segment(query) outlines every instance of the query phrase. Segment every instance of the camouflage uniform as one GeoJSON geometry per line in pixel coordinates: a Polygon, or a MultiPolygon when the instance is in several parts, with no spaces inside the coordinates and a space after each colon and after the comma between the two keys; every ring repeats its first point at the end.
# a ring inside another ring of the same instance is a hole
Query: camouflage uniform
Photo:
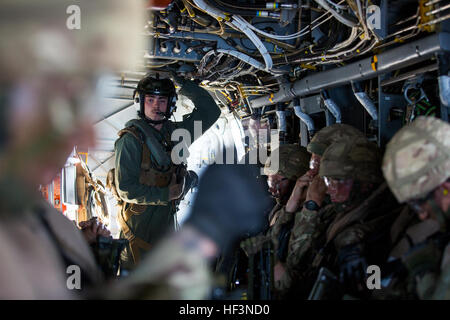
{"type": "MultiPolygon", "coordinates": [[[[326,225],[325,221],[329,219],[333,214],[324,215],[320,220],[324,220],[319,223],[317,212],[302,208],[301,211],[294,214],[295,218],[294,227],[290,236],[288,256],[286,263],[286,272],[281,280],[274,285],[282,292],[288,290],[291,286],[292,278],[299,278],[298,274],[295,266],[299,265],[301,260],[303,260],[303,255],[307,253],[310,245],[311,237],[319,225],[326,225]]],[[[334,124],[324,128],[315,134],[310,143],[308,144],[307,149],[311,154],[315,154],[322,156],[326,149],[332,144],[345,138],[356,139],[365,139],[364,134],[357,129],[349,125],[343,124],[334,124]]],[[[334,205],[327,207],[331,209],[334,205]]],[[[325,202],[329,202],[327,198],[325,202]]]]}
{"type": "MultiPolygon", "coordinates": [[[[277,203],[269,214],[268,219],[269,226],[266,231],[256,236],[247,239],[241,242],[240,246],[249,258],[252,259],[256,253],[261,252],[261,249],[268,244],[272,249],[276,260],[284,260],[287,253],[287,245],[290,233],[293,223],[294,214],[286,212],[284,204],[280,203],[278,198],[277,203]]],[[[294,182],[298,178],[304,175],[307,171],[309,167],[309,162],[310,156],[305,148],[297,145],[281,145],[278,151],[275,150],[267,160],[265,165],[264,172],[267,175],[278,174],[294,182]],[[270,168],[278,152],[279,162],[277,171],[270,168]]]]}
{"type": "Polygon", "coordinates": [[[375,298],[440,299],[450,299],[450,249],[448,228],[449,212],[443,212],[434,199],[434,193],[437,188],[450,177],[450,125],[438,119],[431,117],[418,117],[413,123],[401,129],[388,144],[383,163],[383,172],[389,186],[400,203],[417,200],[428,203],[435,216],[419,222],[413,213],[409,220],[405,219],[406,223],[403,231],[398,233],[398,241],[390,253],[390,258],[385,268],[392,271],[387,273],[382,290],[376,293],[375,298]]]}
{"type": "Polygon", "coordinates": [[[346,247],[357,246],[361,252],[365,252],[367,262],[384,261],[383,245],[389,240],[389,235],[385,232],[393,222],[398,212],[396,201],[387,188],[386,183],[381,183],[381,173],[379,169],[379,161],[380,157],[377,146],[362,139],[351,140],[347,139],[335,143],[329,147],[323,155],[319,175],[336,179],[353,178],[355,182],[349,199],[345,204],[333,203],[324,207],[318,211],[312,211],[305,208],[296,217],[295,225],[290,239],[287,262],[287,271],[279,286],[284,289],[291,288],[291,292],[306,298],[317,275],[319,268],[325,266],[334,272],[339,273],[340,264],[337,259],[346,247]],[[358,189],[361,183],[371,183],[378,186],[375,190],[363,192],[358,189]]]}
{"type": "Polygon", "coordinates": [[[82,234],[71,221],[43,200],[38,185],[48,183],[64,164],[74,145],[80,146],[93,141],[93,110],[87,110],[87,103],[92,97],[90,89],[94,88],[99,74],[107,70],[123,70],[134,55],[139,40],[136,34],[144,21],[139,4],[130,2],[125,5],[120,1],[80,1],[76,4],[83,8],[83,27],[75,33],[66,26],[67,16],[61,15],[74,2],[65,0],[49,2],[44,1],[31,5],[27,0],[2,1],[1,8],[2,14],[9,19],[0,19],[0,32],[6,45],[0,45],[0,63],[2,67],[0,108],[5,118],[0,120],[0,127],[9,135],[3,135],[0,145],[0,299],[58,299],[81,298],[80,290],[69,290],[69,276],[79,274],[66,269],[70,265],[80,266],[81,289],[87,289],[84,284],[98,285],[103,279],[92,253],[82,234]],[[44,53],[40,45],[52,49],[44,53]],[[4,30],[14,30],[13,34],[4,30]],[[92,43],[103,43],[98,46],[92,43]]]}
{"type": "MultiPolygon", "coordinates": [[[[278,174],[293,181],[305,174],[308,169],[310,156],[304,147],[293,144],[280,145],[279,150],[273,151],[271,155],[267,160],[264,169],[265,175],[271,175],[278,174]],[[279,160],[279,164],[277,170],[271,168],[272,162],[279,160]],[[278,159],[275,158],[278,153],[278,159]]],[[[278,249],[278,239],[280,232],[284,225],[288,223],[292,220],[293,216],[285,211],[285,207],[277,198],[277,203],[268,215],[269,229],[264,233],[248,239],[242,242],[241,246],[247,254],[253,254],[257,252],[261,249],[263,243],[272,239],[276,249],[278,249]]]]}
{"type": "MultiPolygon", "coordinates": [[[[294,144],[289,145],[281,145],[278,151],[273,152],[266,162],[264,169],[265,175],[269,175],[278,174],[289,179],[289,180],[293,181],[305,174],[308,169],[310,156],[304,147],[300,147],[294,144]],[[278,168],[276,171],[271,168],[271,165],[275,158],[276,152],[278,152],[278,159],[279,163],[278,168]]],[[[291,220],[291,215],[286,215],[284,208],[284,204],[280,203],[277,198],[277,204],[273,209],[269,215],[269,225],[273,226],[277,225],[276,229],[279,229],[280,224],[284,224],[291,220]]]]}
{"type": "MultiPolygon", "coordinates": [[[[183,228],[183,233],[180,232],[173,236],[164,238],[155,248],[152,252],[143,259],[139,265],[130,276],[118,282],[115,287],[111,287],[110,290],[104,290],[105,298],[114,300],[121,299],[179,300],[187,299],[191,300],[204,299],[209,297],[211,288],[213,284],[213,279],[210,270],[209,264],[198,247],[193,246],[193,242],[200,242],[194,239],[199,235],[194,235],[188,239],[178,239],[185,235],[187,228],[183,228]]],[[[190,228],[188,232],[194,232],[190,228]]]]}

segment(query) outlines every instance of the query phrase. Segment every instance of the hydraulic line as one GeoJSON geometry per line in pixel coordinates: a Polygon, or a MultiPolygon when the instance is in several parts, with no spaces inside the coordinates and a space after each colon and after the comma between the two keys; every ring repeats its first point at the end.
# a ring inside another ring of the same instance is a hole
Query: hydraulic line
{"type": "Polygon", "coordinates": [[[335,52],[348,46],[358,37],[358,29],[357,27],[353,27],[350,35],[348,39],[342,42],[335,45],[332,49],[328,50],[330,52],[335,52]]]}
{"type": "MultiPolygon", "coordinates": [[[[236,14],[248,16],[257,16],[257,14],[258,10],[252,9],[249,10],[249,8],[245,9],[242,8],[238,9],[233,8],[229,6],[225,6],[219,3],[219,1],[210,0],[207,2],[209,2],[215,7],[224,12],[232,14],[236,14]]],[[[193,1],[196,2],[195,0],[193,1]]]]}
{"type": "Polygon", "coordinates": [[[223,49],[219,49],[215,52],[224,53],[233,56],[236,58],[241,60],[260,70],[265,70],[265,65],[253,58],[241,52],[237,51],[223,49]]]}
{"type": "MultiPolygon", "coordinates": [[[[252,30],[256,32],[269,38],[275,39],[278,40],[290,40],[298,38],[303,36],[306,35],[326,21],[333,17],[331,14],[330,16],[323,21],[311,28],[311,24],[312,25],[319,20],[328,15],[328,11],[327,13],[323,14],[313,21],[311,23],[309,26],[293,34],[287,35],[275,35],[267,33],[262,30],[258,29],[252,25],[249,26],[252,30]]],[[[344,2],[345,1],[341,1],[340,3],[344,2]]]]}
{"type": "MultiPolygon", "coordinates": [[[[247,4],[244,8],[244,6],[240,6],[223,1],[217,0],[218,1],[214,1],[214,2],[222,4],[224,6],[237,9],[257,10],[261,11],[262,10],[267,10],[288,9],[295,9],[299,6],[296,4],[285,3],[271,2],[267,2],[265,8],[260,5],[247,4]]],[[[304,7],[308,7],[305,5],[301,6],[304,7]]]]}
{"type": "Polygon", "coordinates": [[[315,0],[315,2],[316,2],[320,5],[326,10],[332,14],[338,21],[348,26],[349,27],[354,27],[358,24],[357,23],[342,15],[337,12],[337,11],[330,7],[326,0],[315,0]]]}
{"type": "Polygon", "coordinates": [[[205,1],[201,0],[194,0],[194,3],[203,10],[214,17],[219,20],[222,19],[226,20],[229,25],[233,26],[244,33],[253,43],[258,50],[262,56],[265,62],[265,71],[271,71],[273,64],[272,59],[266,48],[262,42],[251,29],[249,29],[247,24],[244,23],[238,19],[232,19],[230,23],[230,18],[217,9],[208,5],[205,1]]]}

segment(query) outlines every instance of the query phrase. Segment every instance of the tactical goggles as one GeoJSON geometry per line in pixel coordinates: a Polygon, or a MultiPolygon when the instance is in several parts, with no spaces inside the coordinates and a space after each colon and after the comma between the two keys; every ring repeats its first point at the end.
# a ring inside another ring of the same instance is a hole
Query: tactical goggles
{"type": "Polygon", "coordinates": [[[310,161],[309,164],[309,168],[312,169],[318,168],[320,164],[320,157],[316,157],[312,156],[310,161]]]}
{"type": "Polygon", "coordinates": [[[338,179],[326,177],[323,177],[325,183],[327,187],[336,187],[340,185],[344,185],[349,183],[353,180],[351,178],[343,179],[338,179]]]}
{"type": "Polygon", "coordinates": [[[273,176],[269,176],[268,180],[267,181],[269,188],[274,188],[279,191],[281,183],[286,180],[288,180],[288,178],[284,177],[280,178],[280,177],[273,178],[273,176]]]}

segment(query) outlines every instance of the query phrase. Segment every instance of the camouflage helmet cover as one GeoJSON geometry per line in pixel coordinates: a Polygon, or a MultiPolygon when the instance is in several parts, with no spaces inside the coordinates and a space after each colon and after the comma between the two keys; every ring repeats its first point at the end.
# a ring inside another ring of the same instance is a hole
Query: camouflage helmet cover
{"type": "Polygon", "coordinates": [[[357,181],[364,182],[378,183],[382,181],[382,176],[380,167],[381,163],[381,154],[377,145],[368,141],[364,138],[351,139],[347,138],[334,143],[326,149],[321,159],[319,174],[322,177],[327,177],[337,179],[345,179],[352,178],[357,181]]]}
{"type": "Polygon", "coordinates": [[[363,133],[357,129],[352,126],[345,124],[333,124],[322,129],[316,133],[309,144],[308,143],[307,149],[310,153],[314,153],[322,156],[328,147],[335,142],[346,138],[365,137],[363,133]]]}
{"type": "Polygon", "coordinates": [[[432,117],[417,117],[414,122],[398,131],[387,145],[385,154],[383,160],[382,170],[389,186],[399,202],[404,202],[414,199],[422,198],[445,181],[450,177],[450,125],[442,120],[432,117]]]}
{"type": "Polygon", "coordinates": [[[269,175],[279,174],[291,180],[295,180],[305,174],[309,169],[309,165],[310,155],[305,148],[296,144],[283,144],[277,149],[273,150],[270,156],[267,160],[265,164],[264,170],[264,174],[269,175]],[[278,170],[274,171],[271,167],[277,153],[278,153],[279,157],[279,161],[278,170]]]}

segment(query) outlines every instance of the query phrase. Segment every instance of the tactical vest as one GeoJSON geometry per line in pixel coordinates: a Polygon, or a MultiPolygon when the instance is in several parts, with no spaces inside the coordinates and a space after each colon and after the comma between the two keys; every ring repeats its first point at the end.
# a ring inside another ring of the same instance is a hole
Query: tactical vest
{"type": "Polygon", "coordinates": [[[438,277],[440,273],[441,262],[444,257],[444,250],[450,240],[450,233],[437,232],[429,237],[424,242],[414,245],[402,258],[403,263],[408,272],[407,280],[407,290],[410,292],[414,292],[422,299],[427,299],[431,298],[438,277]]]}
{"type": "MultiPolygon", "coordinates": [[[[140,170],[139,183],[152,187],[168,187],[174,173],[178,176],[185,174],[185,166],[170,164],[170,167],[165,171],[157,169],[157,163],[152,163],[150,150],[142,137],[139,129],[133,126],[130,126],[123,129],[118,132],[119,138],[128,132],[139,141],[142,147],[141,167],[140,170]]],[[[121,199],[117,191],[115,180],[114,169],[111,169],[108,173],[108,179],[107,184],[116,198],[117,202],[121,207],[118,215],[118,219],[123,235],[129,242],[129,247],[135,264],[140,261],[140,257],[139,248],[147,251],[152,247],[151,244],[140,238],[135,235],[130,228],[127,223],[133,215],[138,215],[143,213],[146,209],[147,205],[128,203],[121,199]]],[[[173,201],[168,204],[161,200],[160,205],[174,205],[173,201]]]]}
{"type": "Polygon", "coordinates": [[[162,171],[155,168],[156,164],[153,166],[151,162],[151,155],[150,151],[148,147],[141,137],[139,130],[131,125],[131,127],[127,127],[119,131],[118,134],[121,138],[124,134],[128,133],[132,134],[140,143],[142,147],[141,168],[140,172],[139,181],[142,184],[153,187],[167,187],[169,184],[173,175],[176,171],[178,166],[172,164],[169,169],[165,171],[162,171]]]}

